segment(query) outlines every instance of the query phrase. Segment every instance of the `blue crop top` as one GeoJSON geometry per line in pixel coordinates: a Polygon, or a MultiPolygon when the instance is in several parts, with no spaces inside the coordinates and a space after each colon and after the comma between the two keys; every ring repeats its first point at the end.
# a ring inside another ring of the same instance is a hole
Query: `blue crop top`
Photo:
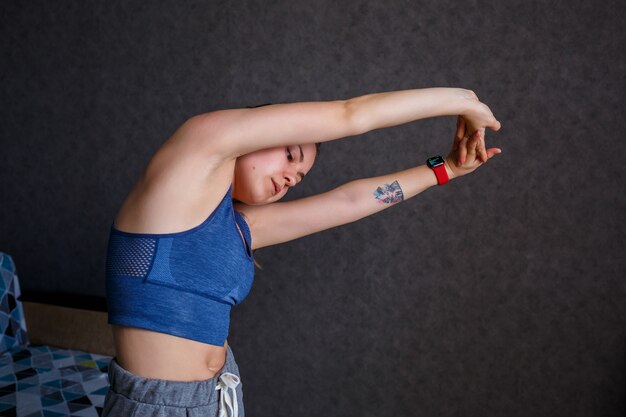
{"type": "Polygon", "coordinates": [[[231,307],[241,302],[251,289],[254,272],[250,231],[242,215],[234,210],[231,198],[232,184],[223,199],[210,216],[198,226],[183,232],[164,234],[144,234],[123,232],[111,226],[107,252],[106,271],[106,293],[109,324],[143,328],[223,347],[228,334],[231,307]],[[244,237],[243,241],[237,226],[238,224],[244,237]]]}

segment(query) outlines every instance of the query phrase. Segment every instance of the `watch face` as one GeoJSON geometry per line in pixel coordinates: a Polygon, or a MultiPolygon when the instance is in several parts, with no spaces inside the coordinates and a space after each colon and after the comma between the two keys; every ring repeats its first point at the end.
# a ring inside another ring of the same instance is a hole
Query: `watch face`
{"type": "Polygon", "coordinates": [[[444,161],[442,157],[440,156],[435,156],[427,159],[427,166],[431,168],[444,164],[444,161]]]}

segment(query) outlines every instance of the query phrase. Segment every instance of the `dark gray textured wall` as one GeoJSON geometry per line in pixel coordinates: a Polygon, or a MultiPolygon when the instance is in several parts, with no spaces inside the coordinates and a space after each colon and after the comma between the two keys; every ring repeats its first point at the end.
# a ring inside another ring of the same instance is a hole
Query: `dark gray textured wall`
{"type": "MultiPolygon", "coordinates": [[[[367,219],[262,251],[256,256],[263,265],[248,300],[234,311],[230,340],[243,372],[249,416],[620,416],[624,414],[626,309],[624,146],[625,2],[569,1],[368,2],[236,1],[232,2],[1,2],[0,7],[1,82],[0,249],[14,255],[25,292],[40,290],[104,296],[103,268],[108,227],[127,192],[156,148],[189,116],[209,110],[274,102],[341,99],[372,92],[433,86],[459,86],[475,90],[504,124],[500,133],[487,135],[488,144],[502,147],[504,152],[475,173],[367,219]]],[[[312,174],[290,198],[321,192],[355,178],[383,174],[420,164],[430,155],[448,152],[455,119],[441,117],[326,144],[312,174]]]]}

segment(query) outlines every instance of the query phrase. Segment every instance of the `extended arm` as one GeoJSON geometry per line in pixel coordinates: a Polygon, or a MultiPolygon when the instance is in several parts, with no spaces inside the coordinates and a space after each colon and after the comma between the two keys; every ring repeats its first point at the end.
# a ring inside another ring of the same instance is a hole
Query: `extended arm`
{"type": "Polygon", "coordinates": [[[437,183],[436,178],[429,168],[424,165],[391,174],[377,177],[355,180],[342,185],[328,192],[288,202],[281,202],[260,206],[237,205],[236,209],[244,213],[251,229],[253,249],[278,244],[358,220],[383,210],[393,205],[416,195],[437,183]]]}
{"type": "Polygon", "coordinates": [[[193,117],[175,133],[174,141],[184,142],[190,152],[201,152],[211,156],[219,155],[223,158],[234,158],[253,151],[279,146],[323,142],[360,134],[380,128],[393,126],[425,118],[448,115],[463,115],[474,131],[489,127],[497,131],[499,124],[487,106],[480,102],[471,90],[452,88],[428,88],[371,94],[346,100],[278,104],[255,108],[221,110],[193,117]]]}
{"type": "MultiPolygon", "coordinates": [[[[237,209],[243,212],[248,220],[252,233],[252,245],[253,249],[285,242],[334,227],[352,222],[376,213],[416,195],[437,184],[436,176],[425,164],[417,167],[382,176],[352,181],[325,193],[289,202],[268,204],[263,206],[248,206],[241,204],[237,205],[237,209]]],[[[446,170],[451,180],[473,171],[484,163],[477,156],[481,135],[479,130],[466,139],[466,126],[462,119],[459,119],[453,149],[446,158],[446,170]],[[463,164],[459,168],[455,163],[459,154],[462,140],[467,155],[463,164]]],[[[488,159],[501,152],[500,148],[492,148],[486,151],[488,159]]]]}

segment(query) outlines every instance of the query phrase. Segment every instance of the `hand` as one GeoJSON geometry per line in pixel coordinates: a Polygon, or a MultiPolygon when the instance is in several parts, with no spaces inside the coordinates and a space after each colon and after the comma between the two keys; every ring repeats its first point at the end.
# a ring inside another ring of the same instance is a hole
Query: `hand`
{"type": "MultiPolygon", "coordinates": [[[[494,131],[498,131],[501,126],[500,122],[497,120],[487,105],[479,101],[477,96],[472,90],[463,90],[467,104],[467,109],[462,113],[462,117],[465,123],[467,136],[470,137],[476,132],[480,132],[479,146],[477,152],[481,161],[486,162],[488,158],[484,140],[485,136],[485,129],[489,128],[494,131]]],[[[461,158],[458,162],[457,166],[461,166],[466,156],[465,150],[461,146],[461,158]]]]}
{"type": "Polygon", "coordinates": [[[500,148],[492,148],[484,150],[484,161],[480,155],[481,149],[484,149],[484,134],[480,129],[470,135],[468,134],[467,125],[463,117],[459,116],[457,120],[457,129],[452,150],[445,159],[446,168],[451,179],[460,176],[470,173],[483,164],[489,159],[502,152],[500,148]]]}

